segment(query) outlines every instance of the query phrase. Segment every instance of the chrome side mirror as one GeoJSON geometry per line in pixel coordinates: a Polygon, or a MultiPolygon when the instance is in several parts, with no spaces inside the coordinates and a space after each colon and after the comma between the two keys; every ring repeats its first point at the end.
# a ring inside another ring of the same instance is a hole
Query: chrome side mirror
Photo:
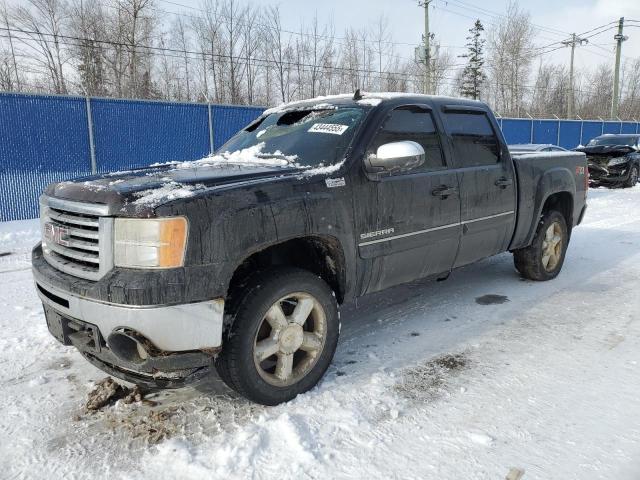
{"type": "Polygon", "coordinates": [[[377,176],[391,175],[408,171],[424,164],[426,155],[422,146],[416,142],[410,141],[400,141],[381,145],[377,150],[375,154],[370,154],[365,160],[365,168],[368,173],[377,176]]]}

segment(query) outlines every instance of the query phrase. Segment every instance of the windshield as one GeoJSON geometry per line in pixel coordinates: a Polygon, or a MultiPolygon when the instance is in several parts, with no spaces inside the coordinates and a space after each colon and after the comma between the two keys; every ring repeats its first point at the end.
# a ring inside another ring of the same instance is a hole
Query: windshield
{"type": "Polygon", "coordinates": [[[238,133],[219,149],[217,153],[234,152],[261,145],[260,151],[266,154],[275,154],[279,156],[296,157],[295,162],[300,165],[312,167],[328,166],[342,161],[357,128],[361,123],[365,110],[361,108],[332,108],[330,109],[312,109],[278,112],[265,116],[238,133]]]}
{"type": "Polygon", "coordinates": [[[604,145],[611,146],[620,145],[631,146],[635,146],[637,142],[638,137],[632,136],[625,136],[614,135],[608,136],[598,137],[591,140],[588,144],[588,146],[600,146],[604,145]]]}

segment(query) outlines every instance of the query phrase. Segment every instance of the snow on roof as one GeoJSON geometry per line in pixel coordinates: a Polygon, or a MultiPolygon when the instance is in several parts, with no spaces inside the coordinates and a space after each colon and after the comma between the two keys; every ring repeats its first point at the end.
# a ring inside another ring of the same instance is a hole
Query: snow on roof
{"type": "MultiPolygon", "coordinates": [[[[311,109],[324,109],[335,108],[333,104],[327,103],[332,101],[353,99],[354,94],[351,93],[347,94],[341,94],[315,97],[315,98],[299,100],[281,104],[275,107],[269,108],[263,112],[267,115],[275,113],[280,113],[289,109],[304,106],[311,109]],[[307,107],[307,104],[316,102],[315,106],[307,107]]],[[[415,96],[423,96],[431,98],[437,98],[444,99],[449,98],[453,100],[459,100],[459,98],[449,96],[435,95],[425,95],[416,93],[400,92],[361,92],[362,98],[355,102],[361,105],[378,106],[383,100],[387,100],[400,97],[415,96]]],[[[468,101],[473,102],[473,100],[468,101]]]]}

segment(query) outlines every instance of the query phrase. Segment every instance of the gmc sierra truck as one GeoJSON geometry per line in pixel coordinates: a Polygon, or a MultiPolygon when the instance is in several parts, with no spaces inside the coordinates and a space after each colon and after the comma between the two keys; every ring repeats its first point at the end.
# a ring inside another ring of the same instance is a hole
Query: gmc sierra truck
{"type": "Polygon", "coordinates": [[[255,402],[274,406],[316,386],[332,360],[340,331],[338,306],[355,298],[423,277],[446,278],[453,269],[505,251],[513,252],[516,268],[527,280],[551,280],[561,271],[572,230],[585,215],[588,180],[585,155],[577,152],[534,153],[511,157],[494,115],[484,103],[462,99],[404,94],[356,94],[291,103],[265,112],[211,156],[198,161],[166,164],[49,185],[41,199],[42,242],[33,249],[32,262],[37,291],[42,301],[49,330],[62,344],[75,346],[90,363],[116,377],[148,387],[171,389],[216,373],[234,390],[255,402]]]}

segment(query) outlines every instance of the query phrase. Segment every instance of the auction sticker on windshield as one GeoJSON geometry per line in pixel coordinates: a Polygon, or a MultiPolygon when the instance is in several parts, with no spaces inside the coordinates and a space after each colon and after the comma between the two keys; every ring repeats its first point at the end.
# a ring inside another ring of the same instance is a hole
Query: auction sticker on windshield
{"type": "Polygon", "coordinates": [[[326,133],[338,135],[342,135],[349,127],[348,125],[333,124],[321,123],[317,123],[312,126],[307,132],[320,133],[326,133]]]}

